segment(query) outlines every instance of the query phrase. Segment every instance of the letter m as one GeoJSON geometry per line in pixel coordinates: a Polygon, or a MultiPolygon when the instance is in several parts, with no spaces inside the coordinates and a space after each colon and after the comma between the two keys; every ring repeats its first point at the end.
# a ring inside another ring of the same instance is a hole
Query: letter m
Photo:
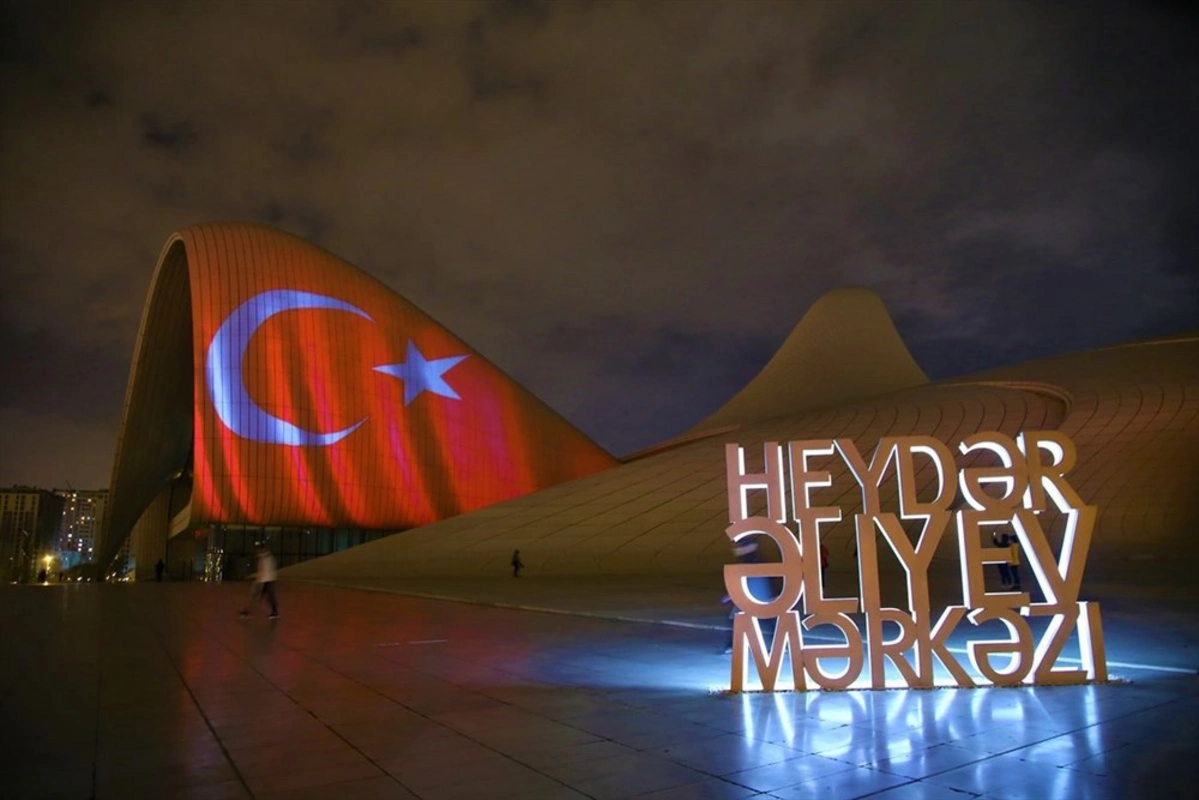
{"type": "Polygon", "coordinates": [[[734,692],[744,692],[745,679],[751,655],[764,691],[774,691],[784,658],[788,651],[794,690],[806,691],[802,654],[802,637],[798,612],[790,611],[778,616],[770,649],[767,650],[759,619],[739,612],[733,617],[733,656],[730,689],[734,692]]]}

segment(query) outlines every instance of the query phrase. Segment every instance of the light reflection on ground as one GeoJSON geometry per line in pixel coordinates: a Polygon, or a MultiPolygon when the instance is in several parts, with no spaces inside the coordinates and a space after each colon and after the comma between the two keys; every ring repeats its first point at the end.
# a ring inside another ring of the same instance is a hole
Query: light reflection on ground
{"type": "Polygon", "coordinates": [[[27,733],[0,754],[11,796],[167,797],[176,794],[247,798],[295,790],[311,796],[466,797],[617,797],[672,790],[674,797],[895,797],[972,796],[1056,798],[1185,795],[1193,790],[1193,767],[1199,751],[1199,687],[1193,675],[1134,670],[1127,684],[1045,688],[726,693],[730,665],[717,632],[492,608],[314,586],[283,585],[280,620],[238,619],[244,586],[153,585],[64,587],[72,602],[56,602],[50,590],[5,589],[5,637],[24,644],[0,661],[0,699],[10,725],[27,733]]]}

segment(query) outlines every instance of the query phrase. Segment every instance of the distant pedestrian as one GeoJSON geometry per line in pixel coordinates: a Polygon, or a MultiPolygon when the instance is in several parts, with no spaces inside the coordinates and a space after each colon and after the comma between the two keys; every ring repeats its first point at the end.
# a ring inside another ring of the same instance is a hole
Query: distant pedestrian
{"type": "MultiPolygon", "coordinates": [[[[760,602],[768,602],[776,596],[780,587],[776,587],[773,580],[768,577],[757,576],[746,579],[746,587],[750,596],[760,602]]],[[[733,555],[740,564],[755,564],[764,562],[758,544],[754,541],[733,542],[733,555]]],[[[729,595],[725,594],[721,600],[722,604],[730,605],[729,617],[730,627],[726,638],[724,652],[731,653],[733,649],[733,634],[732,623],[739,610],[729,595]]],[[[768,646],[773,638],[775,620],[764,620],[760,621],[760,628],[768,646]]]]}
{"type": "Polygon", "coordinates": [[[165,569],[165,565],[162,559],[160,558],[155,565],[155,574],[157,582],[162,582],[165,569]]]}
{"type": "Polygon", "coordinates": [[[519,548],[513,552],[511,559],[511,564],[513,571],[513,577],[518,578],[521,570],[524,566],[521,558],[519,548]]]}
{"type": "Polygon", "coordinates": [[[1014,589],[1020,592],[1021,584],[1019,572],[1020,551],[1017,537],[1008,531],[994,531],[992,535],[992,541],[995,546],[1009,551],[1008,561],[998,563],[998,569],[1003,589],[1014,589]]]}
{"type": "MultiPolygon", "coordinates": [[[[266,545],[257,545],[257,565],[250,599],[252,603],[261,597],[265,597],[270,606],[269,619],[275,619],[279,617],[275,584],[277,575],[277,569],[275,557],[266,545]]],[[[241,617],[249,616],[249,608],[248,606],[241,611],[241,617]]]]}

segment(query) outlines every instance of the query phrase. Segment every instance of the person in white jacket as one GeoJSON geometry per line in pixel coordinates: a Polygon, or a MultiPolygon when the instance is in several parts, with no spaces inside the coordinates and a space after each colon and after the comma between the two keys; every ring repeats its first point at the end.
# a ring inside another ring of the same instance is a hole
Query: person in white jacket
{"type": "MultiPolygon", "coordinates": [[[[265,597],[270,605],[269,619],[279,618],[275,585],[277,574],[277,567],[275,557],[266,545],[260,544],[257,548],[257,565],[254,577],[254,585],[251,596],[251,603],[260,597],[265,597]]],[[[241,611],[241,616],[249,616],[249,611],[248,607],[241,611]]]]}

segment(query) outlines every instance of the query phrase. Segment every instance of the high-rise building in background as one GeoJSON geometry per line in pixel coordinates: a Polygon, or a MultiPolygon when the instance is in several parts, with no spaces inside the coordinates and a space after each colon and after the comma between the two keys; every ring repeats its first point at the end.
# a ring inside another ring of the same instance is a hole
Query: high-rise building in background
{"type": "Polygon", "coordinates": [[[53,492],[32,487],[15,486],[0,490],[0,582],[26,582],[34,579],[41,566],[50,568],[53,557],[51,552],[60,529],[64,500],[53,492]],[[41,563],[49,557],[51,563],[41,563]]]}
{"type": "Polygon", "coordinates": [[[67,489],[54,492],[64,500],[61,524],[56,548],[66,569],[81,563],[93,561],[97,535],[102,524],[108,496],[108,490],[79,490],[67,489]]]}

